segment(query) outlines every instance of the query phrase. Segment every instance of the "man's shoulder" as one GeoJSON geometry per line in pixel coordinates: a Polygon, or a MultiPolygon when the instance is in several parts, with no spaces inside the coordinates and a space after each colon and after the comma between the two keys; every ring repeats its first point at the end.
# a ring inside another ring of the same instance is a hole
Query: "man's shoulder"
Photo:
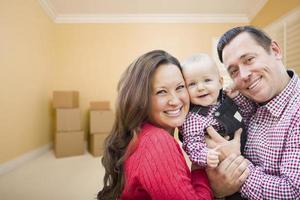
{"type": "Polygon", "coordinates": [[[277,102],[283,104],[285,108],[283,109],[284,113],[288,112],[289,114],[294,113],[296,113],[295,114],[300,112],[300,81],[299,77],[295,72],[288,70],[289,75],[291,78],[290,82],[289,83],[284,90],[283,94],[281,95],[280,96],[281,99],[277,102]]]}
{"type": "Polygon", "coordinates": [[[300,89],[300,80],[299,83],[297,86],[297,88],[294,88],[294,91],[286,105],[284,110],[283,111],[283,115],[290,116],[292,118],[296,119],[300,122],[300,89]]]}
{"type": "Polygon", "coordinates": [[[297,76],[294,81],[295,81],[294,87],[292,89],[293,91],[289,102],[289,106],[287,107],[291,106],[294,108],[292,109],[299,108],[296,110],[299,110],[300,108],[300,80],[298,76],[297,76]]]}
{"type": "Polygon", "coordinates": [[[286,110],[288,110],[294,113],[298,113],[300,116],[300,89],[297,94],[296,92],[291,98],[286,108],[286,110]]]}

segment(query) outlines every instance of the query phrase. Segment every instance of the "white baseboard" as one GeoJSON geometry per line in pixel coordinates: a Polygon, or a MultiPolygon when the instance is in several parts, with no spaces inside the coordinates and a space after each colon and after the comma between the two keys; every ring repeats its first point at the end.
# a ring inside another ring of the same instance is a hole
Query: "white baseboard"
{"type": "Polygon", "coordinates": [[[36,149],[31,151],[16,158],[17,159],[12,160],[0,165],[0,175],[1,175],[14,169],[20,166],[26,162],[34,159],[40,156],[49,151],[52,146],[52,144],[48,144],[36,149]]]}

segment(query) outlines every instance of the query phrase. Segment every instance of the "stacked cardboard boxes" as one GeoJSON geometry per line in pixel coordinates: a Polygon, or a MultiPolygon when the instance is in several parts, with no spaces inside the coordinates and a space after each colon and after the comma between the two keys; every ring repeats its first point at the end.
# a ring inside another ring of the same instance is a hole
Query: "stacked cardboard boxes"
{"type": "Polygon", "coordinates": [[[112,128],[114,120],[114,115],[111,109],[110,108],[110,103],[107,101],[97,101],[93,102],[90,102],[90,125],[89,146],[89,152],[94,156],[101,156],[103,153],[103,147],[105,138],[107,137],[112,128]]]}
{"type": "Polygon", "coordinates": [[[53,106],[56,112],[55,123],[54,146],[54,153],[57,158],[70,156],[81,155],[84,153],[84,131],[82,131],[81,124],[79,104],[79,91],[53,91],[53,106]]]}

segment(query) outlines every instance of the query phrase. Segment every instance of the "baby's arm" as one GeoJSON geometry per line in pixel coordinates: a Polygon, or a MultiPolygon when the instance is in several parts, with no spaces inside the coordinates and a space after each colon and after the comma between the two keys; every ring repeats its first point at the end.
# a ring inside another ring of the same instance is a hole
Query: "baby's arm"
{"type": "Polygon", "coordinates": [[[208,126],[203,119],[203,116],[198,115],[193,113],[189,113],[184,124],[180,127],[180,131],[183,137],[183,148],[184,150],[187,154],[192,163],[194,163],[200,166],[201,167],[206,167],[207,165],[207,157],[208,149],[205,142],[205,126],[208,126]]]}

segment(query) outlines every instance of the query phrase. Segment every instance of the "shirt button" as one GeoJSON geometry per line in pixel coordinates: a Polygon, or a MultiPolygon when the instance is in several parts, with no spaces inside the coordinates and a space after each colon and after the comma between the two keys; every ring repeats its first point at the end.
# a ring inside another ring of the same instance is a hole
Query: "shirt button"
{"type": "Polygon", "coordinates": [[[217,117],[221,116],[220,115],[220,112],[215,112],[214,116],[215,115],[217,117]]]}

